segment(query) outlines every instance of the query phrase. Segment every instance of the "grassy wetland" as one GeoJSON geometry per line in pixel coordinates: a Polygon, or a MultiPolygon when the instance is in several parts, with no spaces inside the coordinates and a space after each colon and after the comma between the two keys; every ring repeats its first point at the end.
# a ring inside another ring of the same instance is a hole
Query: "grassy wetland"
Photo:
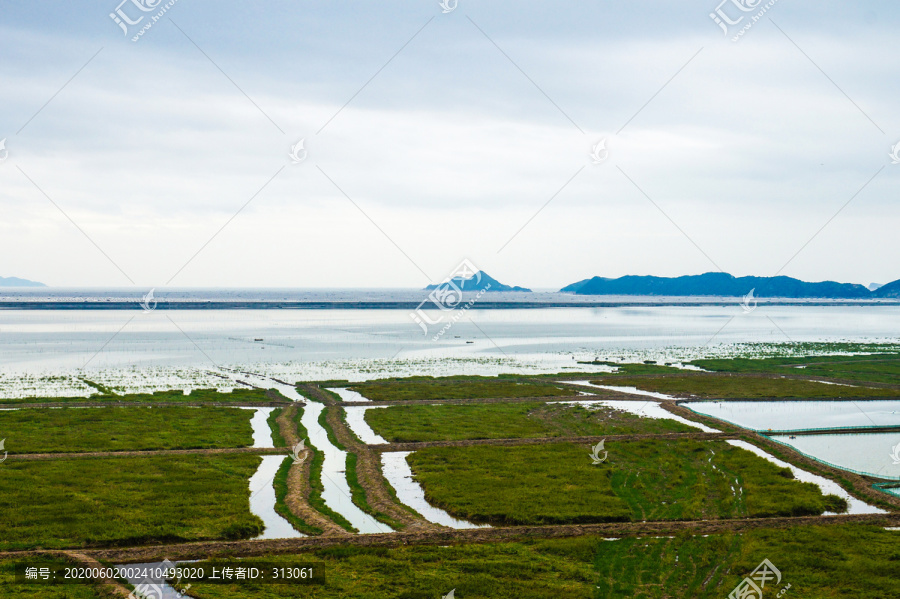
{"type": "Polygon", "coordinates": [[[510,447],[477,446],[421,449],[407,458],[429,501],[461,519],[500,525],[569,524],[596,522],[656,520],[681,520],[814,515],[846,507],[838,497],[822,495],[817,485],[795,481],[791,473],[749,452],[718,441],[683,440],[662,443],[652,440],[608,443],[609,458],[600,465],[592,465],[589,447],[565,443],[510,447]]]}
{"type": "Polygon", "coordinates": [[[693,373],[655,377],[633,377],[621,375],[592,377],[591,383],[615,386],[632,386],[644,390],[682,397],[693,396],[705,398],[787,398],[830,399],[845,397],[888,397],[897,395],[897,391],[892,389],[830,384],[816,381],[785,378],[715,375],[700,373],[693,373]]]}
{"type": "Polygon", "coordinates": [[[839,379],[850,381],[890,384],[896,385],[900,384],[900,353],[868,353],[860,355],[834,355],[802,357],[709,359],[697,360],[693,363],[705,370],[741,373],[753,373],[786,374],[839,379]]]}
{"type": "Polygon", "coordinates": [[[850,597],[898,597],[895,586],[900,576],[900,534],[875,526],[846,526],[834,525],[752,530],[737,534],[694,535],[681,533],[672,536],[605,538],[592,536],[564,539],[537,539],[515,542],[387,547],[343,547],[268,558],[278,564],[306,564],[325,572],[322,585],[197,585],[190,594],[198,599],[247,599],[432,598],[445,596],[452,588],[459,598],[542,599],[548,597],[587,599],[621,597],[660,599],[675,597],[719,598],[725,597],[766,558],[781,571],[780,583],[770,583],[773,593],[790,585],[787,596],[811,599],[850,597]]]}
{"type": "MultiPolygon", "coordinates": [[[[734,433],[696,435],[697,429],[671,419],[653,419],[610,407],[556,402],[554,398],[574,395],[556,380],[586,380],[671,394],[730,399],[893,397],[891,355],[877,355],[870,361],[844,356],[790,357],[726,360],[703,365],[715,373],[691,372],[656,364],[614,364],[616,373],[481,377],[413,377],[357,383],[326,381],[299,386],[309,400],[324,403],[313,436],[347,452],[347,463],[325,467],[322,448],[312,448],[302,420],[305,408],[264,389],[117,395],[101,385],[93,385],[102,408],[31,408],[0,412],[0,433],[12,458],[0,465],[0,509],[9,516],[0,525],[0,550],[65,549],[103,553],[108,564],[118,552],[138,551],[155,560],[154,546],[191,543],[191,556],[243,554],[225,542],[257,537],[265,524],[249,510],[248,481],[261,462],[255,455],[214,455],[215,450],[251,445],[250,411],[208,404],[251,405],[279,403],[267,420],[276,447],[287,449],[302,438],[313,451],[300,471],[287,456],[272,479],[276,512],[306,536],[285,556],[284,540],[254,541],[253,548],[278,547],[266,561],[310,564],[325,571],[323,582],[311,585],[194,585],[188,594],[197,599],[245,599],[367,597],[442,597],[455,588],[455,597],[724,597],[765,558],[776,564],[785,577],[773,594],[787,585],[791,597],[896,596],[898,532],[884,529],[899,524],[892,516],[846,516],[847,501],[794,478],[791,471],[726,442],[734,433]],[[366,422],[390,443],[434,443],[413,449],[407,460],[429,503],[457,518],[494,528],[458,530],[437,527],[403,506],[404,495],[371,474],[384,447],[368,449],[350,434],[339,397],[315,390],[330,386],[347,386],[374,400],[399,402],[365,411],[366,422]],[[353,504],[397,530],[371,547],[344,516],[324,503],[326,477],[346,477],[353,504]],[[591,446],[560,440],[577,436],[610,437],[635,435],[637,439],[607,439],[600,463],[592,465],[591,446]],[[193,449],[198,455],[95,457],[72,453],[193,449]],[[35,460],[15,459],[16,453],[58,453],[35,460]],[[865,580],[838,576],[841,570],[861,573],[865,580]],[[820,376],[845,385],[817,383],[820,376]],[[385,514],[407,514],[402,523],[385,514]],[[179,402],[207,404],[189,408],[179,402]]],[[[106,599],[107,588],[91,584],[47,587],[18,584],[10,579],[14,554],[0,557],[0,595],[20,599],[106,599]]],[[[900,505],[886,492],[881,500],[859,496],[872,482],[807,464],[808,468],[839,483],[870,504],[894,513],[900,505]]],[[[796,464],[791,448],[779,447],[771,453],[796,464]]],[[[605,391],[581,401],[604,401],[605,391]]],[[[661,402],[643,397],[635,406],[661,402]]]]}
{"type": "Polygon", "coordinates": [[[400,379],[387,379],[349,385],[351,389],[374,401],[392,401],[442,399],[541,397],[573,395],[571,391],[548,384],[525,382],[510,378],[467,376],[465,377],[411,377],[400,379]]]}
{"type": "Polygon", "coordinates": [[[116,403],[120,402],[171,403],[175,404],[182,403],[232,403],[236,405],[252,405],[256,403],[281,402],[289,401],[275,391],[256,389],[236,388],[227,393],[213,389],[195,389],[187,393],[180,389],[161,391],[150,393],[138,393],[116,394],[102,386],[98,386],[99,392],[87,397],[63,397],[43,398],[39,397],[19,398],[8,398],[0,399],[0,404],[7,404],[11,405],[49,402],[54,403],[116,403]]]}
{"type": "Polygon", "coordinates": [[[0,550],[19,550],[36,548],[70,548],[133,545],[163,542],[249,538],[261,532],[262,522],[248,511],[249,488],[247,482],[259,466],[260,458],[252,455],[198,456],[83,459],[4,463],[0,483],[0,511],[6,515],[0,522],[0,550]]]}
{"type": "Polygon", "coordinates": [[[231,408],[194,408],[173,406],[160,408],[140,407],[126,407],[35,409],[0,411],[0,437],[10,439],[6,448],[16,453],[121,451],[191,449],[212,449],[250,446],[253,442],[250,421],[253,411],[231,408]]]}
{"type": "Polygon", "coordinates": [[[538,402],[498,403],[475,405],[421,405],[399,406],[366,410],[365,420],[376,433],[391,442],[443,441],[476,439],[537,438],[679,432],[696,432],[695,428],[670,420],[649,418],[610,408],[596,407],[586,408],[578,405],[538,402]]]}

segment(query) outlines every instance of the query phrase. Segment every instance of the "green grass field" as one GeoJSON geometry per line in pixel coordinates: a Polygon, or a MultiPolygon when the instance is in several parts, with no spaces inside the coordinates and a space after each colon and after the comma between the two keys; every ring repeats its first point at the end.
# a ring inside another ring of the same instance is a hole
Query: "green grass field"
{"type": "Polygon", "coordinates": [[[845,386],[793,379],[781,378],[710,375],[699,373],[654,378],[648,377],[598,376],[591,379],[592,383],[605,385],[632,386],[643,390],[675,395],[691,395],[699,397],[728,398],[828,398],[851,397],[880,397],[897,395],[897,390],[845,386]]]}
{"type": "Polygon", "coordinates": [[[532,383],[522,383],[502,378],[471,376],[464,377],[413,377],[398,379],[388,379],[348,385],[348,387],[360,393],[366,398],[377,401],[484,398],[542,397],[572,395],[571,391],[552,386],[532,383]]]}
{"type": "Polygon", "coordinates": [[[63,460],[32,462],[5,462],[0,473],[0,550],[42,548],[70,548],[112,545],[135,545],[159,542],[179,542],[195,540],[249,538],[261,532],[262,521],[250,513],[248,480],[260,465],[260,458],[252,455],[181,456],[63,460]]]}
{"type": "Polygon", "coordinates": [[[782,582],[764,588],[764,597],[775,597],[778,591],[790,585],[784,596],[797,599],[820,599],[852,597],[900,598],[897,582],[900,578],[900,533],[873,526],[804,526],[780,530],[755,530],[736,535],[689,536],[684,534],[671,538],[624,539],[600,545],[594,559],[599,577],[596,597],[633,597],[659,599],[674,597],[724,598],[766,558],[782,573],[782,582]]]}
{"type": "Polygon", "coordinates": [[[530,402],[524,403],[470,405],[410,405],[366,410],[365,418],[375,432],[391,442],[403,442],[511,438],[536,438],[644,433],[694,432],[696,429],[671,420],[644,418],[618,410],[606,408],[589,410],[579,406],[530,402]]]}
{"type": "Polygon", "coordinates": [[[244,447],[252,445],[251,411],[232,408],[194,408],[173,406],[164,408],[126,407],[39,409],[26,409],[0,412],[0,438],[6,438],[6,449],[12,453],[115,451],[244,447]]]}
{"type": "Polygon", "coordinates": [[[369,548],[347,547],[320,550],[296,556],[273,557],[268,561],[311,565],[324,571],[325,585],[277,585],[265,584],[218,585],[202,584],[192,588],[191,593],[199,599],[271,599],[295,598],[324,599],[440,598],[455,588],[455,597],[462,599],[474,598],[557,599],[588,599],[593,597],[592,587],[595,577],[591,552],[570,551],[568,545],[561,551],[555,550],[558,545],[538,542],[533,544],[516,543],[455,545],[446,547],[424,546],[390,548],[369,548]]]}
{"type": "Polygon", "coordinates": [[[697,360],[692,363],[707,370],[728,372],[791,374],[812,377],[821,377],[843,379],[855,381],[900,384],[900,354],[886,353],[878,353],[871,355],[855,355],[817,356],[800,358],[792,357],[753,359],[746,358],[697,360]]]}
{"type": "Polygon", "coordinates": [[[52,402],[57,403],[112,402],[171,402],[176,404],[180,402],[219,402],[234,403],[238,405],[250,405],[261,402],[283,401],[288,404],[288,400],[273,390],[235,388],[231,392],[225,393],[210,389],[193,389],[189,395],[185,395],[182,390],[171,390],[137,394],[115,395],[104,393],[95,394],[87,398],[83,397],[44,398],[38,397],[11,399],[0,399],[0,404],[13,404],[52,402]]]}
{"type": "Polygon", "coordinates": [[[781,572],[781,582],[765,585],[764,597],[775,597],[779,590],[791,585],[784,598],[825,599],[852,597],[900,598],[900,532],[890,532],[874,526],[800,526],[778,530],[752,530],[737,534],[696,536],[681,534],[671,538],[625,538],[610,541],[594,537],[464,545],[381,548],[345,547],[267,559],[275,563],[312,565],[324,572],[324,585],[196,585],[190,592],[199,599],[438,599],[453,589],[458,599],[601,599],[625,597],[647,599],[687,598],[723,599],[766,558],[781,572]]]}
{"type": "Polygon", "coordinates": [[[780,468],[751,453],[719,441],[706,442],[683,440],[677,442],[631,441],[607,443],[608,458],[602,465],[592,465],[588,447],[562,443],[537,446],[500,447],[482,446],[425,449],[413,453],[407,458],[430,503],[465,520],[504,525],[559,524],[638,520],[703,519],[812,515],[844,507],[836,496],[823,496],[816,485],[794,481],[789,470],[780,468]]]}

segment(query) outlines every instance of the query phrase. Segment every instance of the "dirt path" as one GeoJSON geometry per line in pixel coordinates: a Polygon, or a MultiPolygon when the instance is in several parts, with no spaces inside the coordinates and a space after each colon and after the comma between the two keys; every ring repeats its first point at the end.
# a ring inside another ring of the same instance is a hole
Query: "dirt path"
{"type": "Polygon", "coordinates": [[[567,443],[591,445],[603,440],[610,442],[615,441],[657,440],[671,441],[682,439],[705,440],[719,440],[740,438],[740,433],[713,433],[699,432],[697,433],[656,433],[568,437],[522,438],[486,439],[445,441],[413,442],[368,445],[369,449],[376,452],[414,451],[432,447],[462,447],[480,445],[513,446],[559,443],[567,443]]]}
{"type": "Polygon", "coordinates": [[[888,509],[900,510],[900,497],[872,488],[873,483],[881,480],[863,476],[847,471],[831,467],[801,454],[788,447],[757,433],[751,433],[745,438],[776,457],[804,469],[825,477],[837,483],[850,494],[866,502],[884,507],[888,509]]]}
{"type": "Polygon", "coordinates": [[[297,412],[297,405],[293,404],[288,407],[284,408],[276,419],[280,434],[285,443],[288,448],[293,448],[300,440],[298,436],[296,427],[294,423],[294,419],[297,412]]]}
{"type": "Polygon", "coordinates": [[[289,399],[275,401],[245,402],[183,401],[156,402],[134,401],[101,401],[67,402],[14,403],[10,403],[0,400],[0,407],[22,409],[59,408],[70,408],[153,407],[157,408],[176,407],[218,407],[241,408],[282,407],[292,404],[289,399]]]}
{"type": "Polygon", "coordinates": [[[290,511],[296,516],[308,524],[322,530],[322,536],[331,536],[335,535],[347,537],[351,534],[311,506],[309,500],[311,490],[309,465],[312,458],[311,450],[306,450],[307,459],[300,463],[295,463],[291,468],[288,474],[288,493],[285,499],[285,503],[290,511]]]}
{"type": "Polygon", "coordinates": [[[541,402],[545,403],[562,402],[607,400],[626,401],[646,401],[646,397],[583,386],[577,386],[578,390],[597,392],[590,395],[573,395],[528,397],[490,398],[440,399],[410,400],[390,400],[355,402],[338,402],[343,406],[358,406],[362,407],[383,406],[428,405],[452,405],[487,404],[541,402]]]}
{"type": "Polygon", "coordinates": [[[317,387],[312,385],[302,385],[303,390],[311,396],[326,404],[325,411],[327,423],[340,444],[348,451],[357,455],[356,472],[358,481],[364,490],[368,504],[371,508],[388,516],[401,524],[411,531],[426,531],[439,530],[445,527],[427,521],[407,507],[394,500],[388,490],[388,484],[382,473],[380,458],[380,452],[375,452],[356,438],[342,417],[340,404],[317,387]]]}
{"type": "Polygon", "coordinates": [[[675,415],[690,421],[705,425],[712,428],[726,432],[733,432],[742,433],[747,432],[747,430],[722,420],[719,420],[709,416],[704,415],[684,407],[677,402],[662,400],[657,400],[658,405],[663,409],[675,415]]]}
{"type": "Polygon", "coordinates": [[[102,458],[138,457],[155,457],[179,455],[212,455],[245,454],[268,455],[290,453],[287,448],[253,448],[243,447],[241,448],[194,449],[168,450],[152,450],[105,452],[59,453],[9,454],[8,459],[12,461],[33,461],[102,458]]]}
{"type": "MultiPolygon", "coordinates": [[[[88,556],[117,563],[142,563],[166,558],[172,560],[202,559],[212,557],[247,557],[291,553],[337,546],[359,546],[448,545],[454,543],[477,543],[510,541],[539,538],[564,538],[590,535],[610,538],[673,535],[684,532],[696,535],[709,534],[730,534],[759,529],[782,529],[798,526],[855,524],[900,527],[900,515],[890,515],[814,516],[809,517],[689,521],[669,521],[543,526],[519,526],[456,530],[447,529],[436,531],[404,532],[397,533],[303,538],[277,540],[189,543],[176,545],[88,550],[84,551],[88,556]]],[[[15,553],[0,554],[0,558],[15,557],[15,553]]]]}
{"type": "MultiPolygon", "coordinates": [[[[113,597],[117,597],[128,598],[132,596],[130,591],[121,583],[114,579],[110,578],[103,578],[97,580],[100,592],[105,593],[113,597]]],[[[65,557],[86,568],[104,570],[106,567],[95,558],[82,553],[69,551],[70,552],[59,552],[65,557]]]]}
{"type": "MultiPolygon", "coordinates": [[[[304,460],[294,464],[289,471],[287,481],[288,490],[284,503],[293,514],[308,524],[322,530],[324,535],[349,535],[349,533],[310,505],[309,500],[311,491],[310,478],[310,464],[312,460],[312,450],[308,449],[298,455],[304,460]]],[[[288,448],[294,448],[300,440],[294,420],[299,406],[295,403],[286,408],[282,412],[276,419],[282,437],[285,441],[288,448]]]]}
{"type": "MultiPolygon", "coordinates": [[[[617,377],[632,379],[639,379],[644,378],[649,379],[693,376],[694,377],[748,378],[787,379],[815,382],[825,381],[842,385],[848,385],[863,388],[897,390],[900,395],[900,385],[892,383],[875,382],[824,376],[806,375],[791,372],[779,373],[762,373],[705,372],[685,370],[674,372],[639,374],[629,374],[595,373],[588,376],[582,375],[563,375],[554,382],[570,384],[565,377],[577,377],[577,380],[594,379],[603,379],[611,383],[617,377]]],[[[542,380],[529,378],[530,383],[542,380]]],[[[865,397],[871,399],[872,395],[865,397]]]]}

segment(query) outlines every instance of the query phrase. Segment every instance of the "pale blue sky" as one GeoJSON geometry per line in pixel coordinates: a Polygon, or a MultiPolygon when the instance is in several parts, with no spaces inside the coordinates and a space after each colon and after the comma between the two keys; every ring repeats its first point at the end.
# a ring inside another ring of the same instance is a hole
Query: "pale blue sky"
{"type": "MultiPolygon", "coordinates": [[[[735,43],[709,17],[718,2],[466,2],[445,15],[436,0],[396,3],[179,1],[135,43],[109,17],[119,2],[92,1],[82,3],[5,1],[0,9],[0,134],[10,155],[0,165],[0,275],[25,277],[56,285],[109,285],[418,287],[446,276],[463,257],[510,285],[556,288],[593,275],[653,274],[673,276],[722,269],[737,275],[781,273],[806,279],[881,283],[900,278],[895,256],[900,168],[888,155],[900,139],[897,84],[900,60],[892,50],[900,19],[896,2],[884,0],[850,8],[844,3],[779,1],[735,43]],[[606,137],[609,157],[594,165],[589,150],[606,137]],[[307,160],[294,165],[288,154],[304,138],[307,160]]],[[[765,5],[743,12],[730,0],[720,10],[744,24],[765,5]]],[[[143,25],[160,8],[144,13],[129,0],[120,9],[143,25]]]]}

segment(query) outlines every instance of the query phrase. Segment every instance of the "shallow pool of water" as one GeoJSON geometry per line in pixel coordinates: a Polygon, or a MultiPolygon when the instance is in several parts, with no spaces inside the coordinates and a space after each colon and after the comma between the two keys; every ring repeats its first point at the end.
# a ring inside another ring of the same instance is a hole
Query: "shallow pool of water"
{"type": "Polygon", "coordinates": [[[645,396],[660,399],[671,400],[678,399],[672,396],[660,393],[642,390],[632,386],[623,386],[601,385],[592,383],[588,380],[584,380],[582,381],[563,381],[565,382],[587,386],[624,393],[645,396]]]}
{"type": "Polygon", "coordinates": [[[382,457],[382,470],[387,480],[395,490],[400,501],[413,509],[429,521],[438,524],[457,529],[488,528],[490,525],[480,525],[455,518],[445,511],[430,505],[425,498],[424,490],[418,482],[413,478],[413,474],[406,459],[411,452],[383,452],[382,457]]]}
{"type": "MultiPolygon", "coordinates": [[[[275,389],[285,397],[293,401],[302,402],[304,406],[301,422],[308,434],[310,443],[323,453],[324,458],[321,481],[324,489],[322,497],[327,506],[344,517],[361,533],[394,532],[389,526],[379,522],[356,506],[352,501],[349,486],[346,477],[346,452],[337,449],[330,441],[324,428],[319,424],[318,420],[324,408],[323,404],[309,399],[299,394],[293,386],[279,383],[271,379],[250,374],[244,372],[239,378],[250,381],[259,387],[275,389]]],[[[224,375],[232,376],[229,372],[223,371],[224,375]]]]}
{"type": "Polygon", "coordinates": [[[337,448],[331,443],[325,430],[318,422],[319,417],[325,406],[302,396],[290,385],[272,384],[276,389],[289,399],[305,402],[301,422],[308,432],[310,443],[323,453],[324,461],[322,470],[323,500],[331,509],[343,516],[361,533],[371,533],[394,532],[391,528],[365,513],[352,502],[350,490],[346,477],[346,459],[347,453],[337,448]]]}
{"type": "MultiPolygon", "coordinates": [[[[886,513],[886,511],[866,503],[852,496],[835,482],[818,475],[808,472],[779,459],[750,443],[740,440],[727,440],[729,444],[745,449],[781,467],[789,468],[793,473],[796,480],[813,483],[819,486],[823,494],[834,494],[846,500],[848,504],[848,514],[886,513]]],[[[827,511],[825,515],[831,515],[827,511]]]]}
{"type": "Polygon", "coordinates": [[[335,393],[340,396],[341,400],[345,402],[368,402],[372,401],[358,392],[347,388],[328,388],[327,390],[335,393]]]}
{"type": "Polygon", "coordinates": [[[250,504],[251,513],[261,518],[265,526],[264,532],[255,538],[259,539],[273,539],[294,538],[306,536],[294,529],[290,523],[275,511],[276,499],[273,481],[279,468],[285,459],[292,459],[288,456],[276,455],[272,456],[262,456],[262,462],[256,473],[250,478],[249,485],[251,493],[250,504]]]}
{"type": "Polygon", "coordinates": [[[802,453],[842,468],[848,469],[878,477],[900,480],[900,433],[872,433],[864,434],[796,435],[793,439],[788,435],[775,435],[772,439],[793,447],[802,453]]]}
{"type": "Polygon", "coordinates": [[[253,433],[253,448],[274,448],[274,442],[271,429],[268,423],[268,419],[275,408],[260,408],[242,407],[239,409],[254,410],[255,412],[251,419],[251,424],[253,433]]]}
{"type": "Polygon", "coordinates": [[[345,406],[346,420],[348,425],[354,433],[363,443],[370,444],[381,444],[388,443],[388,441],[376,433],[365,419],[365,412],[370,409],[388,408],[386,406],[345,406]]]}
{"type": "Polygon", "coordinates": [[[863,401],[745,401],[687,402],[680,404],[694,411],[744,427],[759,431],[774,430],[794,430],[828,428],[886,426],[900,426],[900,400],[865,400],[863,401]]]}

